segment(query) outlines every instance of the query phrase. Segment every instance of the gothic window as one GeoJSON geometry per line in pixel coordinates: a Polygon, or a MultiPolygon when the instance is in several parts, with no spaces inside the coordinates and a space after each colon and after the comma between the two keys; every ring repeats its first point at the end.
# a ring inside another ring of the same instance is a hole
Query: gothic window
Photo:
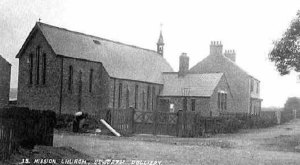
{"type": "Polygon", "coordinates": [[[143,90],[142,97],[142,108],[144,111],[146,106],[144,105],[146,104],[145,99],[145,92],[143,90]]]}
{"type": "Polygon", "coordinates": [[[44,52],[42,59],[42,84],[45,85],[46,83],[46,66],[47,68],[46,61],[46,55],[44,52]]]}
{"type": "Polygon", "coordinates": [[[94,70],[92,68],[90,71],[89,84],[89,92],[92,92],[93,82],[93,74],[94,70]]]}
{"type": "Polygon", "coordinates": [[[38,86],[39,83],[40,75],[39,71],[40,72],[39,68],[40,54],[40,48],[39,45],[36,49],[36,83],[38,86]]]}
{"type": "Polygon", "coordinates": [[[148,86],[147,91],[147,109],[150,110],[150,100],[151,102],[150,98],[151,100],[150,95],[150,90],[151,90],[150,86],[148,86]]]}
{"type": "Polygon", "coordinates": [[[135,88],[135,107],[137,110],[138,106],[138,85],[136,85],[135,88]]]}
{"type": "Polygon", "coordinates": [[[129,108],[129,90],[127,86],[126,95],[126,108],[129,108]]]}
{"type": "Polygon", "coordinates": [[[121,82],[119,84],[119,95],[118,100],[119,98],[118,102],[118,106],[120,109],[122,102],[122,90],[123,86],[121,82]]]}
{"type": "Polygon", "coordinates": [[[33,54],[30,54],[29,57],[29,84],[32,85],[33,81],[33,54]]]}
{"type": "Polygon", "coordinates": [[[69,76],[68,85],[68,89],[71,93],[72,92],[73,78],[73,68],[70,64],[69,69],[69,76]]]}

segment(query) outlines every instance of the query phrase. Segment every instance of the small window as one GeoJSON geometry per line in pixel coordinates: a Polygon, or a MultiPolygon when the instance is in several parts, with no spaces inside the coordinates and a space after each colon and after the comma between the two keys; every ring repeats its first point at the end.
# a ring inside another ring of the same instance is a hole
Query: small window
{"type": "Polygon", "coordinates": [[[174,104],[172,102],[170,105],[170,112],[173,113],[175,112],[174,104]]]}
{"type": "Polygon", "coordinates": [[[256,90],[257,94],[259,94],[259,90],[260,86],[259,87],[259,82],[257,82],[257,86],[256,90]]]}
{"type": "Polygon", "coordinates": [[[191,101],[191,110],[194,111],[195,111],[195,105],[196,101],[197,100],[193,99],[191,101]]]}
{"type": "Polygon", "coordinates": [[[96,40],[93,40],[94,43],[98,45],[101,45],[100,41],[96,40]]]}

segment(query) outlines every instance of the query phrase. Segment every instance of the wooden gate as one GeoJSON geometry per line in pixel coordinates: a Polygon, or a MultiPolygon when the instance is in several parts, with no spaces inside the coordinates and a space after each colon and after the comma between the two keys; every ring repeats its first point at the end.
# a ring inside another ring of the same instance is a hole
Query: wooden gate
{"type": "Polygon", "coordinates": [[[177,120],[178,118],[177,113],[164,112],[146,111],[135,111],[134,114],[134,128],[133,132],[139,134],[152,134],[169,135],[176,136],[177,134],[177,120]]]}

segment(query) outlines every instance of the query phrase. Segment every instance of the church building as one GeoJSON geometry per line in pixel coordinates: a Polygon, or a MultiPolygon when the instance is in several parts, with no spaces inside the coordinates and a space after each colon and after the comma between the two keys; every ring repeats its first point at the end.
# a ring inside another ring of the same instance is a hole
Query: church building
{"type": "Polygon", "coordinates": [[[41,110],[52,110],[58,113],[73,113],[80,111],[91,113],[95,113],[105,108],[122,108],[133,107],[140,110],[147,110],[151,111],[156,108],[157,103],[156,99],[163,87],[163,77],[162,72],[172,72],[173,70],[163,56],[164,52],[164,46],[163,37],[161,32],[157,44],[157,51],[150,50],[77,32],[37,22],[16,57],[19,59],[18,103],[18,105],[41,110]]]}

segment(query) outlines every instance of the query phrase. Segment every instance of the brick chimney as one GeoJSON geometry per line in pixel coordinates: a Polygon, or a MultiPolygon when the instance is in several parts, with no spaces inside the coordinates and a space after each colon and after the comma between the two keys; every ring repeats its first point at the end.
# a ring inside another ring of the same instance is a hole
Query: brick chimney
{"type": "Polygon", "coordinates": [[[183,77],[188,73],[189,67],[189,58],[186,53],[182,53],[179,58],[179,70],[178,75],[179,77],[183,77]]]}
{"type": "Polygon", "coordinates": [[[236,60],[236,55],[235,50],[225,50],[224,56],[225,56],[231,60],[231,61],[235,62],[236,60]]]}
{"type": "Polygon", "coordinates": [[[222,41],[212,41],[210,47],[210,55],[222,55],[222,52],[223,46],[221,42],[222,41]]]}

